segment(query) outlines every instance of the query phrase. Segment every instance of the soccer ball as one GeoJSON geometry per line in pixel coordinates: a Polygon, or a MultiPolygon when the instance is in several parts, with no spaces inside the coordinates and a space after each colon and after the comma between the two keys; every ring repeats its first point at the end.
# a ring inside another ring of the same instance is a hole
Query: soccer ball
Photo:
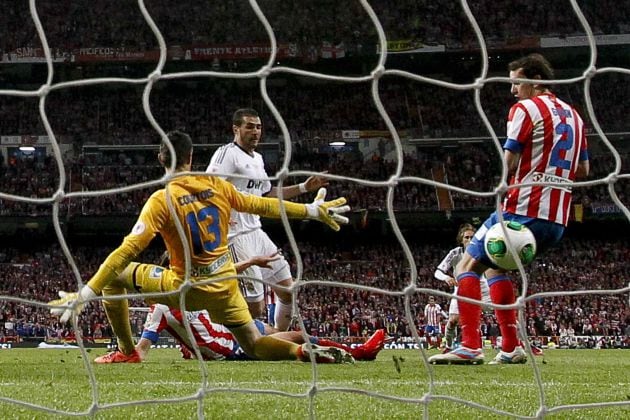
{"type": "MultiPolygon", "coordinates": [[[[495,265],[506,270],[513,270],[517,269],[517,263],[511,252],[509,252],[507,243],[505,239],[505,235],[500,223],[495,223],[488,231],[485,236],[484,247],[487,256],[495,265]]],[[[510,242],[520,259],[524,267],[534,260],[536,253],[536,240],[531,230],[524,225],[514,221],[504,221],[505,230],[509,237],[510,242]]]]}

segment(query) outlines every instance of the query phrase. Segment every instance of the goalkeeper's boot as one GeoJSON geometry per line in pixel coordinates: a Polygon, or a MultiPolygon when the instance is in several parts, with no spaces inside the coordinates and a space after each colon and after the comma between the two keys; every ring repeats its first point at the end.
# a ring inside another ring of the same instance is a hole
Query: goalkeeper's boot
{"type": "Polygon", "coordinates": [[[493,360],[488,363],[492,365],[501,364],[522,364],[527,362],[527,356],[523,348],[517,345],[512,352],[508,352],[500,351],[493,360]]]}
{"type": "Polygon", "coordinates": [[[482,364],[484,361],[484,355],[482,349],[472,349],[462,346],[461,346],[447,353],[433,355],[427,360],[432,364],[482,364]]]}
{"type": "Polygon", "coordinates": [[[353,357],[357,360],[373,360],[377,357],[378,353],[382,350],[385,343],[386,334],[384,329],[379,329],[371,336],[368,339],[363,345],[356,347],[351,351],[353,357]]]}
{"type": "Polygon", "coordinates": [[[298,353],[299,359],[306,362],[311,361],[314,356],[316,363],[354,363],[355,361],[352,355],[341,348],[316,345],[312,343],[309,347],[306,343],[301,345],[298,353]]]}
{"type": "Polygon", "coordinates": [[[537,346],[532,344],[531,346],[532,354],[535,356],[543,356],[544,354],[543,349],[537,346]]]}
{"type": "MultiPolygon", "coordinates": [[[[536,356],[543,356],[544,354],[544,352],[542,348],[532,343],[530,343],[531,350],[533,355],[536,356]]],[[[525,349],[525,346],[523,342],[521,341],[519,341],[519,346],[525,349]]]]}
{"type": "Polygon", "coordinates": [[[138,352],[134,349],[133,353],[127,355],[118,350],[96,358],[94,361],[97,364],[123,363],[141,363],[141,358],[138,352]]]}

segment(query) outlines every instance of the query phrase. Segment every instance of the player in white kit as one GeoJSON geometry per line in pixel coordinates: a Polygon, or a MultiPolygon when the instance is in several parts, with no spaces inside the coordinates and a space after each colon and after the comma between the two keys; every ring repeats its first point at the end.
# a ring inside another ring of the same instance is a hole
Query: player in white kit
{"type": "MultiPolygon", "coordinates": [[[[435,278],[445,282],[450,286],[454,287],[453,294],[457,296],[457,282],[455,278],[458,274],[455,269],[457,265],[461,260],[466,247],[471,240],[476,230],[473,225],[467,223],[460,226],[457,236],[457,243],[460,245],[450,250],[443,260],[439,264],[434,274],[435,278]]],[[[442,352],[448,352],[452,350],[456,341],[459,318],[459,312],[457,299],[452,298],[449,305],[448,318],[445,334],[445,346],[442,352]]],[[[483,276],[481,280],[482,301],[487,304],[491,303],[489,288],[486,280],[483,276]]]]}
{"type": "MultiPolygon", "coordinates": [[[[257,196],[278,197],[278,188],[273,186],[268,179],[262,155],[255,150],[262,138],[262,123],[257,111],[253,109],[238,109],[233,116],[234,141],[216,150],[206,171],[220,176],[233,184],[239,191],[257,196]]],[[[246,260],[255,255],[269,255],[277,252],[278,248],[261,228],[260,216],[232,211],[228,239],[230,249],[235,262],[246,260]]],[[[252,267],[241,274],[250,278],[262,279],[271,284],[278,298],[276,302],[274,321],[274,326],[281,331],[287,330],[291,322],[292,316],[291,293],[276,286],[290,287],[294,281],[286,258],[282,257],[270,264],[271,268],[252,267]]],[[[265,302],[264,283],[250,280],[244,278],[241,282],[243,292],[253,317],[257,318],[264,316],[265,302]]],[[[282,192],[283,199],[288,200],[303,193],[316,191],[329,183],[324,177],[311,176],[304,183],[283,187],[282,192]]]]}

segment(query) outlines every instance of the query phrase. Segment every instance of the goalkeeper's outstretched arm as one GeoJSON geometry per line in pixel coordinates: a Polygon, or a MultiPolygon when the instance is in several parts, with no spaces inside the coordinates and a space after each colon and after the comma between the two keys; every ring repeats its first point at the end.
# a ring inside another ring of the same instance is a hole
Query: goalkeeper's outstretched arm
{"type": "MultiPolygon", "coordinates": [[[[286,201],[282,201],[288,217],[294,219],[310,219],[317,220],[327,225],[332,229],[336,231],[340,230],[340,224],[347,224],[349,219],[342,215],[350,210],[350,206],[346,205],[346,199],[342,197],[329,201],[325,201],[326,195],[326,188],[320,188],[313,202],[309,204],[303,204],[286,201]]],[[[238,211],[251,213],[271,218],[280,218],[280,205],[277,199],[243,194],[235,190],[233,208],[238,211]]]]}

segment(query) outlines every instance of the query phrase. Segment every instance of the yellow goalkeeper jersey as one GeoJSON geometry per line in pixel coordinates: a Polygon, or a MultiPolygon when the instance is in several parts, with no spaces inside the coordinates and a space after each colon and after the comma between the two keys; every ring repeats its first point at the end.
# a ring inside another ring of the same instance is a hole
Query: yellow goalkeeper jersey
{"type": "MultiPolygon", "coordinates": [[[[231,209],[257,214],[265,217],[280,218],[280,207],[278,199],[253,196],[241,193],[230,183],[218,177],[189,175],[174,179],[163,189],[154,192],[144,205],[139,217],[130,234],[125,237],[122,244],[104,261],[99,270],[92,278],[89,283],[97,293],[129,264],[141,251],[145,249],[158,233],[162,236],[170,256],[170,268],[176,273],[183,276],[185,269],[185,261],[184,246],[190,250],[191,262],[192,267],[205,267],[227,252],[227,238],[231,209]],[[184,231],[185,242],[183,245],[177,229],[175,219],[168,208],[167,197],[170,197],[174,210],[174,214],[184,231]]],[[[284,201],[287,214],[290,218],[305,218],[307,214],[305,205],[284,201]]]]}

